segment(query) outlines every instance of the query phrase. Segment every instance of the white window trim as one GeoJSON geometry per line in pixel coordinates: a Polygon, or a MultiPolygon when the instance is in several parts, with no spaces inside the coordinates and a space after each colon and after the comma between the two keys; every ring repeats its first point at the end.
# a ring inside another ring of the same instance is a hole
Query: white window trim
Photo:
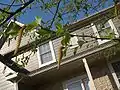
{"type": "MultiPolygon", "coordinates": [[[[109,20],[108,21],[108,22],[111,28],[114,32],[115,33],[115,37],[118,38],[119,36],[118,32],[114,24],[113,23],[112,19],[111,19],[109,20]]],[[[97,28],[92,22],[91,26],[92,24],[93,31],[96,37],[99,38],[100,38],[100,36],[98,32],[97,28]]],[[[99,39],[97,40],[99,45],[100,45],[109,41],[111,40],[103,40],[99,39]]]]}
{"type": "Polygon", "coordinates": [[[50,48],[52,57],[52,60],[46,63],[42,64],[40,56],[40,51],[38,46],[37,51],[37,56],[38,58],[39,68],[46,66],[57,61],[56,60],[54,49],[53,46],[52,41],[49,41],[50,48]]]}
{"type": "MultiPolygon", "coordinates": [[[[86,78],[88,76],[84,74],[85,75],[75,77],[69,80],[63,82],[63,88],[64,90],[68,90],[67,85],[71,83],[78,82],[78,81],[82,82],[82,79],[86,78]]],[[[84,87],[83,83],[81,83],[82,89],[85,90],[84,87]]]]}
{"type": "Polygon", "coordinates": [[[119,90],[120,88],[120,84],[116,74],[112,66],[112,63],[117,61],[119,60],[114,60],[116,61],[108,62],[107,64],[110,71],[112,75],[118,89],[119,90]]]}

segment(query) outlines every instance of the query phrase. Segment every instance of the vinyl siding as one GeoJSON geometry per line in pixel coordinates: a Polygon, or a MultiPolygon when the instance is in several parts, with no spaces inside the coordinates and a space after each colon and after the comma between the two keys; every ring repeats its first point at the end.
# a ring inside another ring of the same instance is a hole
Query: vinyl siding
{"type": "MultiPolygon", "coordinates": [[[[30,55],[30,59],[28,61],[27,66],[26,64],[25,69],[29,70],[27,71],[32,71],[38,69],[39,67],[39,62],[37,57],[37,53],[33,53],[30,55]]],[[[24,57],[28,56],[31,52],[32,51],[27,51],[29,52],[25,52],[24,55],[24,57]]],[[[23,56],[22,57],[23,54],[21,54],[16,57],[21,59],[23,56]]],[[[21,65],[22,64],[20,60],[19,62],[17,63],[21,65]]],[[[14,61],[15,61],[15,58],[11,59],[14,61]]]]}
{"type": "Polygon", "coordinates": [[[14,89],[14,85],[11,81],[7,81],[6,77],[5,76],[2,72],[4,68],[4,66],[1,62],[0,65],[0,90],[16,90],[14,89]]]}
{"type": "MultiPolygon", "coordinates": [[[[10,45],[8,47],[8,42],[5,42],[5,43],[2,48],[1,47],[0,54],[2,54],[3,55],[7,53],[15,50],[16,46],[16,41],[17,40],[13,39],[10,41],[10,45]]],[[[32,42],[32,39],[31,41],[29,36],[24,36],[21,41],[20,47],[21,47],[28,44],[29,41],[29,43],[32,42]]]]}
{"type": "MultiPolygon", "coordinates": [[[[86,38],[84,39],[91,42],[87,43],[83,44],[83,45],[80,49],[80,46],[77,51],[77,53],[81,53],[94,47],[97,46],[98,43],[95,41],[91,41],[94,39],[90,38],[86,38]]],[[[71,33],[74,33],[72,34],[82,35],[84,32],[84,35],[93,35],[93,31],[91,27],[87,28],[84,28],[77,30],[71,33]]],[[[53,45],[55,52],[55,54],[58,60],[58,54],[59,50],[58,52],[60,45],[61,47],[61,38],[56,38],[58,39],[53,40],[53,45]]],[[[67,53],[65,57],[62,58],[64,59],[74,55],[73,53],[74,49],[70,49],[70,47],[67,51],[67,53]]],[[[80,39],[80,38],[79,37],[79,39],[80,39]]]]}
{"type": "Polygon", "coordinates": [[[120,19],[116,18],[115,18],[112,20],[119,34],[120,34],[120,19]]]}

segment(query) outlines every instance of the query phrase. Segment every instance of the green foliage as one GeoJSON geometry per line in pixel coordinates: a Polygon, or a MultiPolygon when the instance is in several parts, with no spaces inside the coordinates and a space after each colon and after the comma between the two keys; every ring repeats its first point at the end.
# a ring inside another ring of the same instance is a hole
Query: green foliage
{"type": "Polygon", "coordinates": [[[64,33],[63,27],[62,24],[58,23],[56,25],[57,32],[56,30],[56,35],[59,36],[63,35],[64,33]]]}
{"type": "Polygon", "coordinates": [[[32,23],[28,24],[26,28],[25,27],[25,31],[30,32],[32,31],[41,24],[41,18],[39,17],[35,17],[35,19],[32,23]]]}
{"type": "Polygon", "coordinates": [[[17,36],[17,34],[21,27],[16,24],[13,22],[11,22],[6,31],[9,31],[6,33],[12,36],[17,36]]]}

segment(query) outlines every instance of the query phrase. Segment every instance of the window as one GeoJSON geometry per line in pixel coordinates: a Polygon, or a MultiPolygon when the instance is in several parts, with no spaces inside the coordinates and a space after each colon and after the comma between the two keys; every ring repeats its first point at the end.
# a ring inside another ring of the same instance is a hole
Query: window
{"type": "Polygon", "coordinates": [[[115,60],[113,61],[108,63],[108,66],[111,73],[115,82],[118,89],[120,89],[120,61],[119,60],[115,60]]]}
{"type": "Polygon", "coordinates": [[[113,63],[112,62],[112,66],[116,74],[120,84],[120,61],[118,61],[113,63]]]}
{"type": "Polygon", "coordinates": [[[82,76],[80,76],[75,78],[74,78],[63,83],[64,90],[90,90],[89,83],[89,81],[87,77],[85,76],[80,77],[82,76]]]}
{"type": "Polygon", "coordinates": [[[41,64],[43,64],[52,60],[52,57],[50,48],[49,43],[45,43],[47,44],[42,45],[39,47],[41,60],[41,64]]]}
{"type": "Polygon", "coordinates": [[[53,49],[52,42],[51,41],[48,43],[46,43],[42,45],[38,48],[38,58],[40,66],[40,67],[44,66],[56,61],[55,58],[54,50],[53,49]]]}
{"type": "MultiPolygon", "coordinates": [[[[100,24],[94,25],[92,22],[92,27],[96,37],[98,38],[102,37],[100,38],[105,37],[117,37],[115,38],[119,37],[119,35],[111,19],[109,20],[103,24],[99,23],[100,24]]],[[[97,40],[99,44],[102,44],[111,40],[101,40],[99,39],[97,40]]]]}
{"type": "Polygon", "coordinates": [[[100,24],[96,26],[100,37],[109,37],[109,36],[114,34],[113,30],[111,28],[110,24],[107,22],[103,24],[100,24]]]}

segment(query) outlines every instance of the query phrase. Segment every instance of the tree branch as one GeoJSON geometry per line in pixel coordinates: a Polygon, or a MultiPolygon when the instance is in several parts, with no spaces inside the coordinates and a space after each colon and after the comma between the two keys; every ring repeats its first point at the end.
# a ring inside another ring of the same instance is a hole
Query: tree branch
{"type": "Polygon", "coordinates": [[[49,27],[50,28],[51,28],[55,19],[58,12],[58,11],[60,4],[61,0],[59,0],[58,4],[57,5],[56,11],[53,18],[51,23],[49,27]]]}
{"type": "Polygon", "coordinates": [[[0,27],[8,21],[8,20],[19,12],[20,12],[30,4],[35,0],[30,0],[27,2],[22,6],[13,13],[8,16],[1,24],[0,22],[0,27]]]}
{"type": "MultiPolygon", "coordinates": [[[[10,4],[0,3],[0,5],[7,6],[11,6],[10,4]]],[[[21,6],[25,4],[14,4],[16,5],[13,4],[12,6],[21,6]]]]}
{"type": "Polygon", "coordinates": [[[16,1],[14,0],[13,1],[11,4],[8,8],[9,11],[10,9],[14,3],[16,1]]]}
{"type": "MultiPolygon", "coordinates": [[[[19,12],[20,12],[26,7],[34,1],[35,0],[31,0],[27,2],[23,5],[23,6],[16,10],[14,13],[10,14],[11,15],[7,17],[0,25],[0,27],[4,24],[12,17],[19,12]]],[[[9,36],[10,35],[6,35],[4,34],[0,39],[0,49],[1,49],[6,40],[9,36]]],[[[6,30],[5,33],[7,32],[6,30]]]]}
{"type": "Polygon", "coordinates": [[[7,14],[13,14],[13,12],[8,12],[0,8],[0,11],[7,14]]]}

